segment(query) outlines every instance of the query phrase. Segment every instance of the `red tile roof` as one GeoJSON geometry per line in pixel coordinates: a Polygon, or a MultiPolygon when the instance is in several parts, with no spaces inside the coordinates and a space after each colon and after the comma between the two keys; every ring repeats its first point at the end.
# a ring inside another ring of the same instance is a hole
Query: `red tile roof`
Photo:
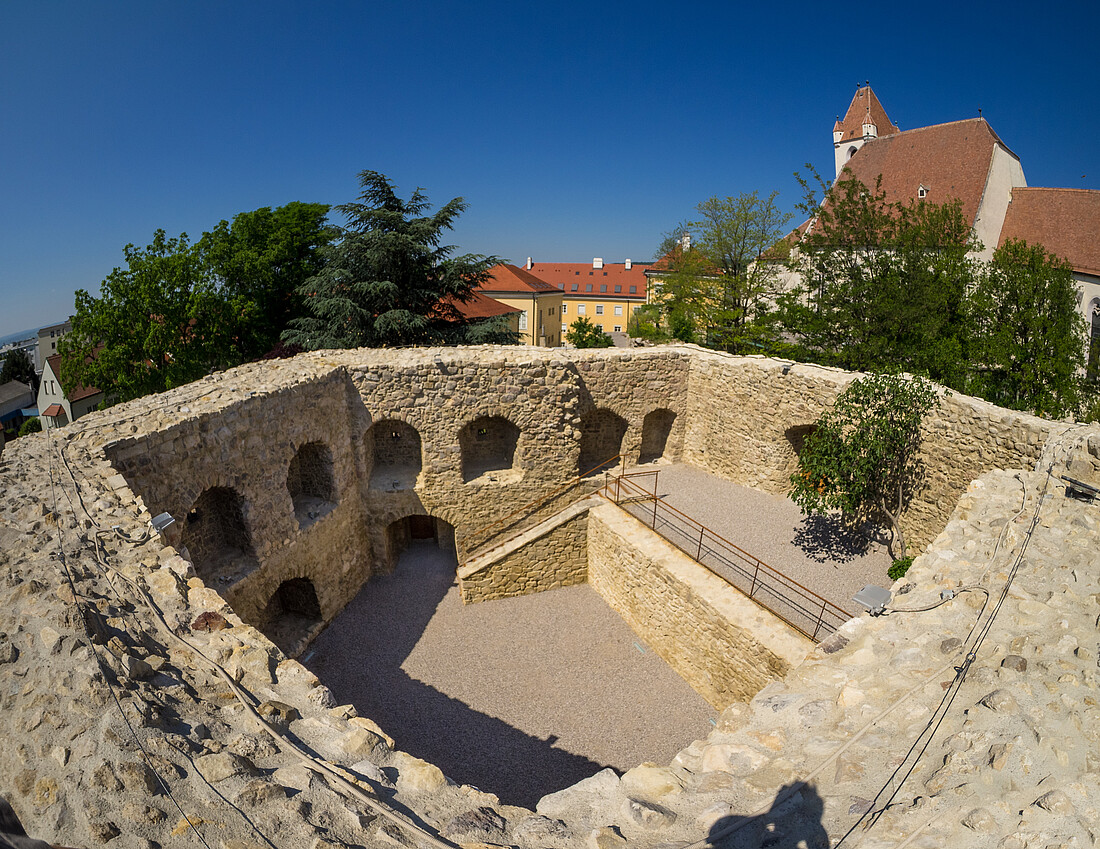
{"type": "Polygon", "coordinates": [[[446,317],[447,307],[452,307],[466,320],[475,320],[522,312],[519,308],[509,306],[480,293],[475,291],[469,299],[463,302],[458,300],[451,296],[446,296],[442,299],[445,309],[440,311],[441,317],[446,317]]]}
{"type": "Polygon", "coordinates": [[[1033,244],[1041,244],[1049,251],[1067,260],[1075,271],[1100,276],[1100,191],[1063,188],[1017,187],[1012,190],[1012,196],[1001,232],[1000,244],[1009,239],[1021,239],[1033,244]]]}
{"type": "Polygon", "coordinates": [[[843,120],[838,120],[834,126],[834,133],[838,131],[842,132],[841,141],[863,138],[863,126],[865,117],[869,112],[879,137],[900,132],[899,128],[891,122],[877,97],[869,86],[863,86],[857,90],[843,120]]]}
{"type": "Polygon", "coordinates": [[[547,262],[539,263],[532,263],[531,272],[571,297],[622,298],[644,301],[646,293],[646,280],[645,271],[649,263],[632,263],[629,269],[622,263],[605,263],[602,268],[594,268],[592,263],[547,262]],[[593,284],[593,292],[584,291],[589,283],[593,284]],[[607,285],[607,291],[600,292],[600,285],[607,285]],[[572,291],[572,284],[578,284],[578,291],[572,291]],[[621,292],[613,290],[616,285],[621,286],[621,292]],[[635,292],[630,292],[630,286],[635,286],[635,292]]]}
{"type": "Polygon", "coordinates": [[[478,291],[489,293],[520,293],[524,294],[552,292],[557,292],[559,287],[553,286],[525,270],[510,264],[500,264],[492,268],[490,278],[478,287],[478,291]]]}
{"type": "Polygon", "coordinates": [[[55,403],[48,406],[41,414],[42,415],[48,417],[56,417],[63,409],[60,404],[55,403]]]}
{"type": "Polygon", "coordinates": [[[963,216],[973,225],[985,189],[995,143],[1015,158],[984,119],[975,118],[901,132],[868,141],[846,164],[840,179],[853,175],[871,189],[881,174],[887,203],[906,202],[917,197],[921,185],[927,189],[929,201],[939,204],[955,199],[961,200],[963,216]]]}
{"type": "MultiPolygon", "coordinates": [[[[73,392],[64,395],[70,403],[85,399],[101,392],[97,387],[86,387],[82,385],[78,385],[73,392]]],[[[61,354],[56,354],[46,358],[54,374],[60,381],[61,369],[61,354]]]]}

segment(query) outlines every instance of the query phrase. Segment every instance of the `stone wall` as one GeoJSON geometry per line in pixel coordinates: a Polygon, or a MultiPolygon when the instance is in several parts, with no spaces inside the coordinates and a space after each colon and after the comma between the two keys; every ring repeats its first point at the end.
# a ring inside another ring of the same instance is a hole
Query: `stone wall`
{"type": "Polygon", "coordinates": [[[482,562],[469,563],[458,571],[463,602],[470,603],[529,594],[587,582],[587,548],[588,502],[585,502],[534,528],[494,552],[485,555],[482,562]]]}
{"type": "MultiPolygon", "coordinates": [[[[694,359],[690,379],[688,427],[683,447],[683,460],[715,474],[766,492],[784,496],[789,490],[789,476],[798,468],[796,451],[810,428],[856,374],[828,368],[790,363],[758,357],[736,357],[700,349],[694,359]]],[[[1066,425],[1003,409],[973,397],[948,392],[937,411],[925,422],[923,454],[927,477],[901,518],[911,544],[918,549],[935,537],[969,482],[990,469],[1034,466],[1042,446],[1052,434],[1063,432],[1066,425]]]]}
{"type": "MultiPolygon", "coordinates": [[[[59,431],[28,436],[5,447],[0,466],[0,787],[31,834],[59,845],[194,846],[196,828],[212,846],[416,846],[435,834],[452,844],[561,849],[722,845],[823,846],[847,833],[887,787],[897,795],[862,840],[863,846],[965,846],[977,849],[1093,845],[1100,814],[1100,717],[1096,649],[1100,521],[1095,503],[1067,497],[1059,474],[1100,475],[1100,429],[1054,425],[956,397],[929,426],[930,475],[922,523],[950,513],[950,519],[895,592],[890,615],[855,619],[748,703],[731,702],[712,731],[665,765],[643,764],[620,776],[610,769],[540,801],[536,813],[503,805],[489,792],[450,783],[437,768],[408,755],[373,722],[334,702],[324,685],[241,619],[239,610],[258,610],[278,585],[299,570],[313,576],[323,613],[329,614],[366,574],[389,563],[389,526],[409,515],[433,515],[461,529],[493,518],[568,479],[577,466],[581,414],[602,405],[627,420],[626,449],[639,450],[644,416],[658,407],[676,411],[685,458],[711,471],[775,492],[795,454],[786,432],[812,422],[850,375],[678,348],[637,352],[534,352],[516,349],[321,353],[245,367],[87,417],[59,431]],[[168,508],[182,520],[200,494],[215,485],[238,491],[257,563],[233,609],[171,548],[145,536],[152,514],[168,508]],[[463,485],[456,432],[478,415],[506,415],[521,428],[523,479],[511,484],[463,485]],[[372,489],[363,433],[382,418],[407,421],[421,433],[425,471],[415,490],[372,489]],[[321,440],[332,451],[337,506],[302,529],[285,480],[298,447],[321,440]],[[276,734],[262,733],[219,670],[245,688],[276,734]],[[296,740],[340,770],[322,781],[302,765],[296,740]],[[1018,468],[984,473],[956,498],[957,479],[998,462],[1018,468]],[[936,731],[910,771],[904,757],[930,727],[936,731]],[[339,792],[341,780],[365,794],[357,800],[339,792]]],[[[610,574],[644,570],[656,541],[613,564],[611,523],[591,515],[587,537],[610,574]]],[[[669,579],[648,573],[642,591],[669,579]]]]}
{"type": "Polygon", "coordinates": [[[631,627],[631,628],[711,704],[721,711],[733,701],[746,701],[767,684],[780,678],[812,649],[813,643],[759,606],[614,505],[607,503],[590,510],[588,526],[588,582],[631,627]]]}

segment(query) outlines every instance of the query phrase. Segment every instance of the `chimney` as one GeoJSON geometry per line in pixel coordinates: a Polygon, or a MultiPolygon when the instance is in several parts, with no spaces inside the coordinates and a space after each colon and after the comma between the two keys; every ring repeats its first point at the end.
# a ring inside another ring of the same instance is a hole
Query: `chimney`
{"type": "Polygon", "coordinates": [[[686,232],[681,235],[679,242],[682,250],[686,251],[690,250],[691,246],[691,234],[686,232]]]}
{"type": "Polygon", "coordinates": [[[602,269],[604,264],[602,258],[598,257],[593,259],[593,269],[602,269]]]}
{"type": "Polygon", "coordinates": [[[531,270],[533,266],[533,262],[532,257],[528,256],[526,263],[526,266],[525,266],[527,270],[531,270]]]}
{"type": "Polygon", "coordinates": [[[630,270],[632,266],[631,265],[631,259],[627,258],[624,262],[625,270],[630,270]]]}

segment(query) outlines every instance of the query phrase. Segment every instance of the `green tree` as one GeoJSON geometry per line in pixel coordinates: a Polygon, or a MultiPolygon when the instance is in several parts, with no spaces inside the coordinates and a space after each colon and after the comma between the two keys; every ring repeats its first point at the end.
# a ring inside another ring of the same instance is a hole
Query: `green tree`
{"type": "Polygon", "coordinates": [[[72,319],[73,330],[58,345],[63,356],[61,380],[67,391],[77,385],[96,386],[109,397],[127,400],[190,382],[215,367],[234,364],[234,316],[227,300],[220,296],[196,246],[190,243],[186,233],[171,239],[159,228],[148,246],[140,249],[129,243],[124,249],[126,267],[116,267],[102,283],[99,298],[83,290],[76,291],[76,312],[72,319]]]}
{"type": "Polygon", "coordinates": [[[659,254],[668,265],[668,273],[662,280],[662,303],[671,332],[685,342],[697,337],[708,346],[733,352],[752,352],[775,340],[775,325],[771,319],[773,307],[781,288],[782,265],[775,261],[774,252],[785,244],[781,238],[792,215],[780,211],[776,204],[776,191],[764,199],[754,192],[734,196],[712,197],[696,205],[697,219],[679,225],[660,245],[659,254]],[[683,237],[690,233],[690,243],[683,237]]]}
{"type": "Polygon", "coordinates": [[[124,247],[126,266],[115,268],[102,284],[98,298],[85,290],[77,291],[72,333],[61,341],[63,382],[68,390],[77,385],[96,386],[113,400],[126,400],[188,383],[214,370],[260,358],[273,347],[297,305],[294,289],[321,266],[320,248],[331,240],[334,231],[325,224],[326,205],[293,203],[275,209],[263,208],[235,216],[232,223],[224,221],[192,245],[186,233],[171,239],[160,229],[146,248],[124,247]]]}
{"type": "Polygon", "coordinates": [[[998,248],[969,299],[975,330],[973,346],[974,390],[990,401],[1009,408],[1032,411],[1039,415],[1060,417],[1080,409],[1083,397],[1080,375],[1085,363],[1086,325],[1077,310],[1077,288],[1069,265],[1041,247],[1012,239],[998,248]]]}
{"type": "Polygon", "coordinates": [[[628,322],[628,335],[632,337],[656,342],[668,340],[670,334],[662,328],[660,308],[658,304],[646,304],[634,308],[628,322]]]}
{"type": "Polygon", "coordinates": [[[584,316],[577,318],[570,326],[565,339],[576,348],[604,348],[613,346],[613,339],[584,316]]]}
{"type": "Polygon", "coordinates": [[[38,386],[38,379],[31,356],[24,349],[12,349],[5,357],[0,368],[0,386],[12,381],[17,381],[27,385],[36,393],[38,386]]]}
{"type": "Polygon", "coordinates": [[[223,219],[211,232],[204,233],[197,244],[202,259],[222,295],[230,302],[232,314],[238,326],[234,341],[241,361],[259,358],[272,349],[290,320],[302,313],[301,297],[296,291],[303,281],[318,273],[323,265],[320,249],[331,242],[337,231],[325,223],[329,207],[323,204],[292,202],[274,209],[267,207],[235,215],[231,223],[223,219]]]}
{"type": "Polygon", "coordinates": [[[26,419],[19,428],[17,433],[18,437],[22,437],[31,433],[40,432],[42,427],[40,418],[36,416],[26,419]]]}
{"type": "Polygon", "coordinates": [[[820,513],[837,508],[854,521],[882,521],[892,532],[891,549],[898,560],[907,557],[906,539],[899,518],[924,473],[919,457],[922,420],[940,401],[933,383],[923,378],[891,374],[870,374],[856,379],[839,395],[833,407],[823,415],[805,441],[799,455],[799,469],[790,477],[790,497],[807,513],[820,513]]]}
{"type": "Polygon", "coordinates": [[[408,345],[447,341],[455,326],[457,310],[446,298],[465,302],[479,283],[485,280],[498,258],[475,255],[452,256],[456,248],[440,244],[467,204],[457,197],[430,215],[427,197],[417,188],[407,202],[398,197],[390,180],[376,171],[363,171],[359,175],[361,190],[358,201],[335,207],[348,221],[336,242],[322,249],[325,267],[297,288],[303,298],[304,314],[291,322],[282,339],[309,349],[408,345]]]}
{"type": "Polygon", "coordinates": [[[967,377],[966,348],[969,329],[965,297],[978,272],[970,253],[980,249],[957,201],[939,205],[922,200],[888,204],[880,181],[872,190],[854,178],[840,180],[826,191],[821,205],[808,180],[799,177],[807,196],[799,208],[811,215],[811,223],[791,261],[801,280],[801,286],[781,298],[782,321],[799,358],[859,371],[897,368],[927,375],[947,385],[962,389],[967,377]]]}

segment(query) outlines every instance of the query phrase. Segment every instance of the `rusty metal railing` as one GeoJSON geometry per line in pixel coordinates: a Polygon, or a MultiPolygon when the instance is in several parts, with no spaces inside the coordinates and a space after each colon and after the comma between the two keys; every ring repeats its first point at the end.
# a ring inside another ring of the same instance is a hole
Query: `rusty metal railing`
{"type": "Polygon", "coordinates": [[[708,570],[812,640],[823,639],[852,617],[851,613],[784,574],[662,500],[657,492],[657,471],[644,471],[606,477],[599,493],[633,515],[708,570]],[[653,475],[653,490],[649,492],[637,483],[636,478],[653,475]]]}

